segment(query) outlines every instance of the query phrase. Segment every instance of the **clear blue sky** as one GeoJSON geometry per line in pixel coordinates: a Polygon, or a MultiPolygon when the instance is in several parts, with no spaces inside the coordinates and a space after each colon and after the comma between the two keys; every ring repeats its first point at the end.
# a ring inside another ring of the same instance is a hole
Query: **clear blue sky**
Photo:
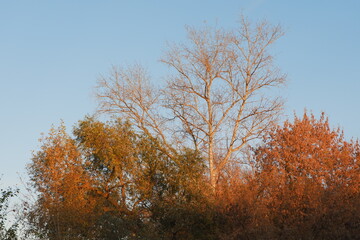
{"type": "Polygon", "coordinates": [[[0,157],[2,180],[2,187],[19,183],[17,172],[24,173],[24,167],[30,160],[32,151],[39,147],[38,139],[41,132],[47,132],[52,124],[58,124],[62,118],[69,128],[87,114],[93,114],[96,104],[92,96],[93,88],[99,75],[106,74],[112,65],[140,62],[148,68],[155,81],[166,74],[165,69],[158,61],[167,42],[179,42],[185,39],[184,25],[200,26],[206,21],[210,24],[216,23],[227,28],[236,28],[238,17],[241,12],[254,21],[265,18],[271,23],[283,25],[286,35],[279,41],[274,49],[277,64],[289,77],[288,86],[282,90],[282,94],[287,100],[285,114],[291,117],[294,111],[301,113],[305,107],[317,114],[323,110],[327,113],[333,126],[343,126],[347,137],[360,137],[360,112],[358,106],[360,102],[360,1],[356,0],[339,1],[333,0],[301,1],[271,0],[236,0],[212,1],[208,0],[154,1],[145,0],[141,1],[88,1],[45,1],[35,0],[33,1],[0,1],[0,157]]]}

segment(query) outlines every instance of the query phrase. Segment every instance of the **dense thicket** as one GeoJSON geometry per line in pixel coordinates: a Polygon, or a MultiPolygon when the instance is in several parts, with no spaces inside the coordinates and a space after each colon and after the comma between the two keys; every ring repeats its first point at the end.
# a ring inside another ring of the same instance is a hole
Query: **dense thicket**
{"type": "Polygon", "coordinates": [[[26,214],[31,227],[28,232],[40,239],[356,239],[360,234],[360,145],[356,142],[346,141],[341,132],[330,128],[327,119],[323,116],[318,120],[311,115],[304,114],[302,118],[296,117],[293,123],[286,121],[283,126],[278,126],[268,131],[259,147],[253,149],[251,172],[235,164],[226,169],[227,174],[219,180],[216,194],[212,190],[205,162],[199,152],[184,148],[181,154],[169,156],[161,147],[161,141],[146,135],[135,133],[128,123],[117,120],[104,123],[91,118],[80,121],[74,130],[74,137],[67,135],[64,127],[54,128],[42,141],[42,147],[34,156],[28,168],[32,183],[39,194],[38,200],[26,214]]]}
{"type": "Polygon", "coordinates": [[[28,214],[28,218],[33,228],[33,233],[41,238],[58,239],[143,239],[148,238],[157,239],[161,236],[184,236],[193,231],[188,230],[204,222],[202,207],[197,206],[202,203],[201,186],[197,185],[204,176],[205,165],[197,152],[184,148],[182,155],[174,156],[170,159],[166,154],[159,150],[159,142],[145,135],[139,135],[133,132],[128,124],[117,121],[104,123],[88,118],[79,123],[74,132],[74,139],[67,135],[63,126],[51,130],[49,135],[43,139],[41,150],[34,155],[33,160],[29,167],[29,172],[33,185],[39,193],[39,198],[34,207],[28,214]]]}
{"type": "Polygon", "coordinates": [[[313,115],[304,114],[302,118],[295,117],[294,123],[286,121],[283,126],[278,126],[268,131],[260,147],[254,149],[254,160],[253,173],[248,176],[246,182],[235,181],[236,184],[227,187],[226,198],[223,204],[223,211],[220,216],[225,219],[224,226],[223,239],[356,239],[360,234],[360,147],[358,142],[344,140],[343,134],[339,129],[333,130],[329,127],[328,120],[322,115],[320,119],[316,120],[313,115]]]}

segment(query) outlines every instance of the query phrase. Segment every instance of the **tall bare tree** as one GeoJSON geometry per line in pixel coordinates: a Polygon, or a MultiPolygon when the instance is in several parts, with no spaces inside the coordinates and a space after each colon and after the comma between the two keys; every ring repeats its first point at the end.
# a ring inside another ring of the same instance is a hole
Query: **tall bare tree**
{"type": "Polygon", "coordinates": [[[123,70],[114,70],[110,78],[100,78],[97,95],[100,101],[100,111],[119,114],[128,119],[141,130],[162,140],[165,149],[171,154],[179,142],[183,146],[191,143],[194,148],[202,151],[208,163],[211,186],[215,189],[221,172],[230,161],[239,157],[239,151],[251,141],[259,136],[277,117],[282,107],[281,99],[269,96],[269,89],[282,85],[287,78],[273,64],[273,58],[267,49],[284,34],[279,26],[272,26],[265,22],[253,26],[246,19],[242,17],[239,29],[235,31],[227,31],[208,27],[201,29],[188,28],[188,43],[171,46],[161,61],[170,67],[173,72],[169,78],[165,87],[161,89],[154,88],[150,85],[148,76],[142,68],[137,66],[123,70]]]}

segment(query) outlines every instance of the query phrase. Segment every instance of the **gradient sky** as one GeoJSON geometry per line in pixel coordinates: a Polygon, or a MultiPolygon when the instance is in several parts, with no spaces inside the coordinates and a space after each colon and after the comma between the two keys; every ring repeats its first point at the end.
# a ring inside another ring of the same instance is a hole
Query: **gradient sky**
{"type": "Polygon", "coordinates": [[[305,107],[317,114],[324,110],[329,117],[332,126],[341,126],[344,130],[347,138],[360,138],[360,112],[358,108],[360,101],[360,0],[318,0],[314,1],[258,0],[225,0],[221,1],[199,0],[164,1],[157,0],[129,1],[92,1],[88,0],[76,1],[4,1],[0,2],[0,157],[2,180],[0,188],[20,183],[18,173],[24,176],[26,164],[30,161],[32,151],[38,149],[40,134],[49,130],[52,124],[58,125],[62,118],[70,131],[73,125],[87,114],[93,114],[97,103],[92,95],[96,81],[100,74],[107,74],[112,65],[130,64],[138,62],[146,66],[153,77],[153,81],[161,81],[166,74],[166,69],[158,60],[161,56],[167,42],[182,42],[186,36],[184,25],[201,26],[206,22],[211,25],[217,24],[226,28],[235,28],[241,12],[253,21],[265,19],[274,24],[280,23],[287,34],[277,42],[274,51],[277,65],[288,75],[288,84],[281,92],[286,101],[285,115],[291,118],[294,112],[301,114],[305,107]]]}

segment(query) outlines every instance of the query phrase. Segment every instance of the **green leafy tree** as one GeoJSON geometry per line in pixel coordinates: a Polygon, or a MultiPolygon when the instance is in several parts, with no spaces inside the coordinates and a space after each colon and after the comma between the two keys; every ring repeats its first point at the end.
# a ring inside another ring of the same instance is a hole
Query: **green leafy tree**
{"type": "Polygon", "coordinates": [[[160,141],[144,134],[140,135],[131,130],[130,125],[119,120],[107,123],[103,123],[90,118],[80,122],[74,133],[88,164],[88,170],[97,177],[96,184],[106,202],[109,209],[104,217],[109,219],[100,222],[107,225],[102,227],[105,236],[115,231],[109,225],[118,230],[118,236],[146,239],[156,239],[160,237],[170,236],[172,237],[181,232],[187,232],[189,227],[194,225],[196,221],[187,222],[188,214],[181,215],[175,211],[176,206],[187,207],[189,213],[189,205],[197,203],[195,200],[201,190],[199,183],[203,181],[205,165],[198,153],[188,149],[184,149],[182,154],[170,157],[164,152],[160,141]],[[109,224],[109,222],[118,224],[109,224]]]}

